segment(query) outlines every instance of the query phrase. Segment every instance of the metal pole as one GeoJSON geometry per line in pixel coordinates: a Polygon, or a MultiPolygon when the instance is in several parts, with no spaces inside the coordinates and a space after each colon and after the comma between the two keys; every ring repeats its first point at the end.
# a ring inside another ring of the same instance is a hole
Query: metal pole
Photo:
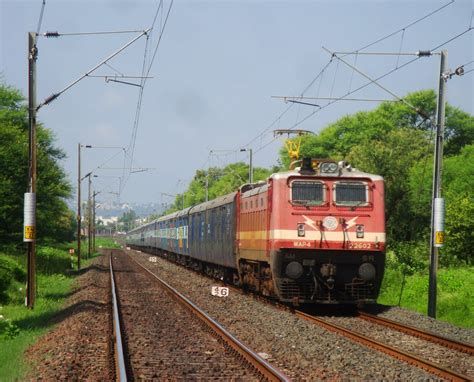
{"type": "Polygon", "coordinates": [[[78,167],[77,190],[77,253],[78,269],[81,269],[81,145],[82,144],[78,143],[78,167]]]}
{"type": "Polygon", "coordinates": [[[92,245],[93,251],[91,252],[95,253],[96,248],[95,243],[95,235],[96,225],[95,221],[96,219],[96,215],[95,196],[98,194],[94,192],[93,194],[92,203],[93,201],[92,208],[93,213],[92,218],[93,216],[92,223],[92,239],[93,237],[92,245]]]}
{"type": "Polygon", "coordinates": [[[434,228],[435,218],[435,199],[441,198],[441,187],[442,165],[445,116],[445,103],[446,81],[444,74],[446,70],[447,52],[445,49],[441,54],[439,88],[437,103],[437,125],[433,174],[433,187],[430,247],[430,268],[429,285],[428,308],[428,315],[433,318],[436,318],[437,281],[437,275],[439,248],[440,244],[442,245],[444,238],[442,232],[440,237],[435,238],[436,233],[434,228]]]}
{"type": "Polygon", "coordinates": [[[249,166],[249,183],[253,183],[253,169],[252,154],[252,150],[250,147],[249,151],[250,155],[249,166]]]}
{"type": "MultiPolygon", "coordinates": [[[[36,192],[36,174],[37,170],[36,147],[36,62],[37,58],[36,33],[29,31],[28,38],[28,89],[29,111],[29,192],[35,194],[36,192]]],[[[30,240],[28,243],[27,268],[26,307],[34,309],[36,292],[36,213],[35,206],[33,206],[33,216],[34,226],[30,240]]]]}
{"type": "Polygon", "coordinates": [[[88,257],[90,260],[91,254],[91,179],[92,173],[90,173],[88,177],[88,257]]]}

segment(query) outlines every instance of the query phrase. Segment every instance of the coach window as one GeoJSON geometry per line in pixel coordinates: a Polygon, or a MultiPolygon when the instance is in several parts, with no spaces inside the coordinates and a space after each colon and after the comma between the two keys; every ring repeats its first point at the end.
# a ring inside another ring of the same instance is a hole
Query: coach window
{"type": "Polygon", "coordinates": [[[291,184],[291,202],[295,205],[313,206],[322,205],[325,201],[325,194],[326,188],[323,182],[309,181],[293,181],[291,184]]]}
{"type": "Polygon", "coordinates": [[[334,197],[334,201],[336,205],[343,206],[366,206],[369,204],[368,189],[368,185],[363,182],[336,182],[333,187],[334,197]]]}

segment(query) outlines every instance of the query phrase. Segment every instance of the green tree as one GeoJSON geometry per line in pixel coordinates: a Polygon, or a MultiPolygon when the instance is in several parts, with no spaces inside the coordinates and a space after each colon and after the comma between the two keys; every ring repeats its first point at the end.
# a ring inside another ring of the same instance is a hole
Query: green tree
{"type": "MultiPolygon", "coordinates": [[[[434,121],[436,114],[436,93],[432,90],[425,90],[408,94],[404,99],[414,108],[402,102],[383,102],[375,110],[359,112],[353,115],[348,115],[327,126],[316,135],[307,135],[302,137],[300,157],[307,156],[315,158],[332,158],[337,159],[346,158],[351,151],[353,147],[373,140],[382,141],[387,133],[397,128],[407,128],[426,132],[427,140],[433,127],[430,120],[434,121]]],[[[474,117],[463,111],[448,104],[446,108],[445,137],[445,155],[453,155],[459,153],[463,146],[474,143],[474,117]]],[[[290,161],[286,149],[282,148],[280,152],[280,160],[283,165],[288,168],[290,161]]]]}
{"type": "MultiPolygon", "coordinates": [[[[228,164],[225,168],[212,167],[207,170],[197,170],[193,179],[190,183],[187,190],[182,194],[177,195],[173,204],[170,208],[163,213],[165,215],[182,209],[183,203],[185,208],[191,206],[204,202],[206,193],[206,181],[208,185],[208,199],[210,200],[227,194],[237,190],[242,185],[248,182],[248,173],[249,169],[248,165],[242,162],[228,164]]],[[[273,172],[277,172],[277,167],[270,170],[264,168],[254,167],[253,172],[254,183],[265,179],[273,172]]]]}
{"type": "Polygon", "coordinates": [[[353,147],[347,157],[349,161],[357,167],[367,172],[384,175],[385,184],[385,205],[388,236],[398,241],[413,240],[413,221],[410,207],[410,183],[407,181],[410,169],[417,163],[428,156],[429,152],[426,148],[426,141],[425,134],[420,131],[414,131],[407,128],[401,128],[390,131],[381,139],[363,141],[358,145],[353,147]]]}
{"type": "MultiPolygon", "coordinates": [[[[23,211],[23,195],[28,185],[28,118],[24,98],[19,91],[4,84],[0,83],[0,201],[0,242],[4,245],[17,245],[21,243],[22,237],[23,211]]],[[[68,209],[65,200],[71,196],[71,187],[60,164],[65,155],[63,151],[54,145],[54,137],[51,131],[38,124],[37,129],[37,156],[38,160],[37,171],[37,234],[39,242],[50,241],[64,241],[72,239],[74,232],[74,214],[68,209]]]]}
{"type": "Polygon", "coordinates": [[[130,211],[125,211],[122,216],[118,220],[119,223],[121,223],[123,231],[128,232],[134,228],[135,228],[138,217],[134,210],[128,210],[130,211]]]}
{"type": "MultiPolygon", "coordinates": [[[[441,264],[455,263],[459,261],[473,264],[474,231],[474,144],[464,146],[459,154],[444,159],[442,177],[442,195],[445,199],[446,209],[445,227],[446,237],[446,243],[442,250],[441,264]]],[[[409,175],[410,191],[410,207],[412,215],[416,220],[416,227],[424,227],[424,231],[418,234],[424,236],[426,241],[429,240],[431,212],[432,184],[432,160],[419,163],[412,168],[409,175]]]]}

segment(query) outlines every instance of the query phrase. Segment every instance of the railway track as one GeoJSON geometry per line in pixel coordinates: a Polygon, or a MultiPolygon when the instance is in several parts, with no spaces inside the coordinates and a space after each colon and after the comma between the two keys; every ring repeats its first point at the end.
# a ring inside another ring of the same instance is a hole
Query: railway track
{"type": "Polygon", "coordinates": [[[169,285],[123,252],[115,251],[113,257],[119,301],[118,304],[121,308],[123,335],[125,345],[123,368],[128,367],[125,373],[130,379],[178,379],[182,378],[224,380],[235,379],[281,381],[290,379],[230,334],[217,322],[210,317],[189,300],[169,285]]]}
{"type": "Polygon", "coordinates": [[[121,382],[127,382],[127,373],[125,363],[126,356],[124,350],[122,339],[122,335],[121,322],[119,311],[118,300],[116,292],[116,288],[113,268],[112,263],[112,252],[109,257],[109,268],[111,284],[111,292],[113,316],[113,326],[114,348],[115,379],[121,382]]]}
{"type": "Polygon", "coordinates": [[[474,356],[474,347],[466,343],[447,338],[428,331],[424,331],[409,325],[404,324],[391,320],[361,311],[359,311],[358,316],[363,319],[410,335],[445,347],[451,349],[474,356]]]}
{"type": "MultiPolygon", "coordinates": [[[[452,381],[471,381],[472,379],[468,376],[457,372],[448,368],[427,360],[403,350],[399,349],[365,335],[337,324],[328,319],[319,318],[301,311],[295,310],[294,312],[297,316],[321,326],[329,330],[369,347],[415,366],[423,369],[430,373],[452,381]]],[[[396,323],[400,331],[409,332],[409,329],[404,325],[396,323]]],[[[455,345],[456,341],[451,341],[443,337],[444,343],[450,342],[450,348],[455,345]]],[[[371,320],[380,323],[385,323],[382,325],[387,325],[384,320],[378,320],[372,316],[371,320]]],[[[369,320],[368,314],[365,319],[369,320]]],[[[419,333],[423,331],[417,330],[419,333]]],[[[424,335],[427,336],[426,332],[424,335]]]]}

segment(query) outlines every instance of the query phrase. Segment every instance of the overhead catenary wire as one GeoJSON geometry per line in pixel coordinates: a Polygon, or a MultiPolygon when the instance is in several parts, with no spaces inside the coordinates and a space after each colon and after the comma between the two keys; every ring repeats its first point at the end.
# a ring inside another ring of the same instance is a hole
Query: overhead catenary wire
{"type": "MultiPolygon", "coordinates": [[[[303,119],[293,125],[288,129],[294,129],[317,113],[338,101],[372,84],[370,81],[366,83],[334,100],[331,101],[306,115],[303,119]]],[[[410,60],[391,70],[375,78],[374,80],[378,81],[407,66],[420,59],[422,57],[418,56],[410,60]]],[[[460,37],[472,30],[474,28],[471,27],[449,39],[430,49],[431,52],[438,49],[460,37]]],[[[277,139],[274,139],[259,149],[254,152],[256,153],[270,144],[277,139]]]]}
{"type": "Polygon", "coordinates": [[[403,29],[403,30],[400,43],[399,50],[397,58],[396,67],[398,67],[402,51],[403,44],[405,35],[405,29],[403,29]]]}
{"type": "Polygon", "coordinates": [[[40,14],[37,26],[36,37],[39,35],[41,27],[44,14],[45,6],[46,2],[47,1],[43,0],[42,3],[40,14]]]}
{"type": "Polygon", "coordinates": [[[147,77],[152,67],[160,44],[167,24],[168,20],[174,1],[175,0],[171,0],[170,5],[168,9],[168,11],[159,35],[153,55],[147,71],[147,77]]]}
{"type": "Polygon", "coordinates": [[[431,12],[421,17],[416,20],[397,30],[388,34],[385,36],[376,40],[375,41],[364,46],[360,48],[353,52],[364,50],[397,34],[409,28],[426,19],[439,12],[445,8],[449,6],[455,2],[455,0],[451,0],[451,1],[445,4],[431,12]]]}
{"type": "Polygon", "coordinates": [[[336,57],[338,60],[354,70],[372,83],[380,88],[386,92],[399,101],[405,104],[414,110],[425,118],[429,118],[425,112],[421,111],[413,105],[387,88],[383,86],[366,74],[340,57],[330,51],[324,47],[322,48],[334,57],[336,57]]]}
{"type": "Polygon", "coordinates": [[[117,73],[118,73],[122,76],[124,76],[124,74],[115,68],[109,63],[106,62],[105,65],[109,67],[111,69],[117,73]]]}
{"type": "Polygon", "coordinates": [[[148,33],[149,30],[146,30],[139,35],[111,54],[84,74],[63,88],[63,89],[56,93],[54,93],[37,106],[36,110],[38,110],[42,107],[48,104],[54,100],[69,89],[92,73],[107,62],[131,45],[140,38],[148,33]]]}
{"type": "MultiPolygon", "coordinates": [[[[277,123],[280,123],[282,117],[286,115],[294,105],[294,103],[290,103],[280,114],[277,118],[272,121],[261,133],[252,139],[247,143],[240,147],[249,147],[251,144],[259,139],[261,140],[266,133],[277,123]]],[[[302,97],[311,87],[317,80],[322,78],[326,70],[332,62],[332,59],[330,59],[319,72],[305,88],[301,93],[302,97]]]]}
{"type": "MultiPolygon", "coordinates": [[[[447,3],[439,7],[425,15],[411,22],[399,29],[384,36],[353,51],[355,53],[360,52],[401,32],[405,33],[405,30],[434,15],[455,2],[455,0],[452,0],[447,3]]],[[[251,144],[259,139],[261,140],[268,130],[272,128],[294,105],[292,102],[282,113],[259,134],[241,147],[247,147],[251,144]]],[[[328,66],[334,61],[330,60],[321,70],[316,76],[305,88],[300,95],[304,95],[313,85],[318,78],[323,75],[328,66]]],[[[309,116],[305,117],[303,121],[295,123],[292,128],[297,126],[309,118],[317,112],[329,105],[327,105],[318,110],[313,111],[309,116]]],[[[263,145],[253,153],[256,153],[270,144],[274,142],[277,138],[273,138],[268,144],[263,145]]],[[[349,86],[349,90],[345,95],[349,95],[361,89],[361,86],[354,91],[352,91],[349,86]]],[[[403,64],[402,66],[396,66],[395,71],[407,65],[403,64]]],[[[329,104],[332,104],[338,100],[335,100],[329,104]]],[[[319,94],[319,88],[318,90],[318,96],[319,94]]]]}
{"type": "MultiPolygon", "coordinates": [[[[173,0],[172,0],[168,9],[167,15],[160,29],[157,43],[156,44],[153,55],[147,68],[146,60],[150,41],[149,36],[147,36],[147,43],[145,47],[142,69],[142,77],[137,104],[134,123],[131,137],[127,152],[129,152],[129,156],[130,168],[133,162],[136,138],[138,130],[141,111],[144,89],[156,56],[160,44],[162,39],[173,4],[173,0]]],[[[161,0],[152,23],[152,27],[153,29],[160,10],[163,10],[163,1],[161,0]]],[[[127,175],[123,173],[124,179],[121,185],[121,192],[129,179],[130,171],[127,175]]]]}

